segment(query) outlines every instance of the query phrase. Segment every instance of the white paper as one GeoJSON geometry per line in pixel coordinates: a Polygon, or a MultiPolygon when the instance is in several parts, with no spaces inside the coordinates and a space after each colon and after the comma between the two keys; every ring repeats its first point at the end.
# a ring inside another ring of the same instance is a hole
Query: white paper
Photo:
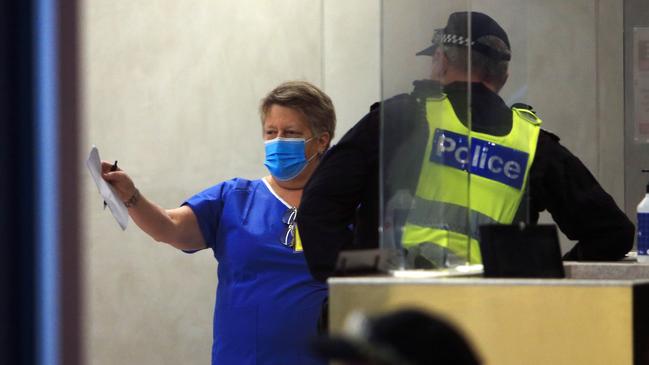
{"type": "Polygon", "coordinates": [[[129,220],[128,211],[126,207],[117,194],[112,186],[103,179],[101,175],[101,162],[98,150],[94,145],[87,160],[86,164],[102,198],[107,204],[112,214],[118,223],[122,230],[126,229],[129,220]]]}

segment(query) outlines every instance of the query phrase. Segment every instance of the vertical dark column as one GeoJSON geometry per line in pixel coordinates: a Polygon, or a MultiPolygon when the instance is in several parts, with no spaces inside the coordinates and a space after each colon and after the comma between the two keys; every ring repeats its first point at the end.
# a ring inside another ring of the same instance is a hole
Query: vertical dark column
{"type": "Polygon", "coordinates": [[[83,314],[81,283],[80,223],[79,214],[80,205],[79,182],[80,169],[77,163],[79,154],[78,144],[79,134],[78,116],[80,107],[79,102],[79,71],[78,0],[58,0],[59,47],[58,51],[59,97],[59,156],[60,166],[59,179],[60,198],[59,211],[60,235],[59,240],[60,250],[59,261],[60,279],[60,346],[61,364],[77,365],[82,363],[82,350],[81,321],[83,314]]]}
{"type": "Polygon", "coordinates": [[[34,269],[36,260],[35,251],[36,243],[33,225],[37,215],[34,199],[35,192],[34,169],[35,163],[34,152],[35,148],[34,133],[35,124],[34,113],[35,97],[32,87],[34,78],[33,57],[33,9],[31,1],[7,1],[0,4],[0,240],[2,252],[0,256],[0,327],[0,364],[35,364],[35,353],[36,313],[35,304],[36,290],[34,269]]]}
{"type": "MultiPolygon", "coordinates": [[[[0,257],[0,364],[37,364],[39,351],[39,315],[42,305],[37,276],[39,260],[37,228],[42,216],[35,198],[38,194],[38,180],[35,175],[38,168],[37,150],[43,152],[37,138],[37,96],[36,77],[37,71],[35,21],[37,14],[36,1],[7,1],[0,3],[0,247],[2,251],[0,257]]],[[[61,202],[56,213],[59,218],[58,235],[59,249],[58,296],[57,331],[60,347],[55,350],[56,359],[47,359],[48,363],[77,365],[82,362],[80,318],[82,314],[80,283],[79,221],[78,166],[78,33],[78,0],[61,0],[56,3],[58,21],[57,80],[58,89],[53,91],[58,102],[58,126],[57,135],[59,150],[56,160],[61,162],[57,193],[61,202]]]]}

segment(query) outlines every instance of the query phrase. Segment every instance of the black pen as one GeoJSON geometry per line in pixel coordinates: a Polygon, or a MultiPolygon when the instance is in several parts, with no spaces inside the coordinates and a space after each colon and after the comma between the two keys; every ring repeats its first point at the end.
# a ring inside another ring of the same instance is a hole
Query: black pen
{"type": "MultiPolygon", "coordinates": [[[[118,161],[116,159],[114,163],[111,167],[110,172],[113,172],[117,170],[117,165],[118,161]]],[[[104,200],[103,205],[103,209],[105,209],[107,205],[107,204],[104,200]]]]}

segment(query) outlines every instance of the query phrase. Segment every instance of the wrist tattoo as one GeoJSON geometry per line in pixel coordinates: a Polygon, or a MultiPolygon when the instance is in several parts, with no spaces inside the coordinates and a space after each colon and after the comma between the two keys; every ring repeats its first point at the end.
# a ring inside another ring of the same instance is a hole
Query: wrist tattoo
{"type": "Polygon", "coordinates": [[[128,200],[124,201],[124,205],[128,208],[135,207],[140,197],[140,194],[138,189],[136,188],[133,194],[128,200]]]}

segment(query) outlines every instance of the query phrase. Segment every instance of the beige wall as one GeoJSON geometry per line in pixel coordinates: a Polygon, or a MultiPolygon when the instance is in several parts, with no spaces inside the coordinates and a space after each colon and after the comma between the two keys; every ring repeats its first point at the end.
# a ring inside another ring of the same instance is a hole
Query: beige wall
{"type": "MultiPolygon", "coordinates": [[[[436,2],[436,13],[418,0],[406,0],[414,6],[399,10],[401,16],[420,20],[402,22],[399,38],[384,54],[401,55],[402,59],[383,58],[383,84],[381,84],[380,0],[252,0],[192,1],[160,0],[95,0],[82,2],[83,146],[97,145],[104,160],[119,160],[119,165],[130,173],[143,194],[165,207],[174,207],[194,193],[213,184],[235,176],[254,178],[265,174],[257,104],[260,98],[281,80],[304,79],[324,87],[334,100],[339,116],[338,138],[363,115],[372,101],[409,88],[410,79],[427,76],[427,62],[410,56],[430,41],[431,22],[442,25],[451,6],[436,2]],[[389,75],[390,66],[401,73],[389,75]]],[[[216,281],[216,264],[210,251],[187,255],[151,240],[132,225],[123,233],[102,205],[88,174],[83,174],[86,364],[206,364],[210,358],[212,311],[216,281]]],[[[562,136],[564,144],[581,157],[620,203],[623,197],[622,165],[622,106],[621,6],[618,1],[593,0],[507,1],[473,1],[475,10],[486,10],[510,30],[515,55],[510,86],[503,91],[506,99],[519,95],[537,108],[547,128],[562,136]],[[525,9],[524,16],[518,16],[514,9],[525,9]],[[594,31],[604,23],[606,31],[594,31]]],[[[403,1],[385,1],[383,16],[398,22],[389,8],[403,1]]]]}

